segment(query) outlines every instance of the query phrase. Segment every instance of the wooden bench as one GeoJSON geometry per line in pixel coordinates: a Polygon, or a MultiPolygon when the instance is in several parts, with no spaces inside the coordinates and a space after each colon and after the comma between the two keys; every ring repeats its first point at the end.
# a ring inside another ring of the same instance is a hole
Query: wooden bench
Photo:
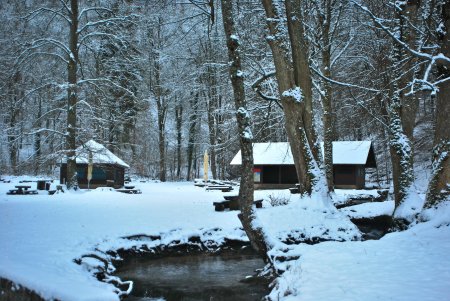
{"type": "MultiPolygon", "coordinates": [[[[239,210],[238,198],[237,200],[237,198],[232,200],[228,200],[217,202],[213,202],[213,204],[215,207],[215,211],[223,211],[226,209],[235,210],[239,210]]],[[[255,200],[253,203],[256,207],[257,208],[262,208],[262,199],[257,199],[259,200],[255,200]]]]}
{"type": "Polygon", "coordinates": [[[36,190],[27,190],[23,191],[23,194],[26,195],[34,194],[38,194],[38,191],[36,190]]]}
{"type": "Polygon", "coordinates": [[[36,190],[31,190],[18,188],[16,189],[12,189],[7,192],[8,195],[23,195],[38,194],[38,191],[36,190]]]}
{"type": "Polygon", "coordinates": [[[230,201],[222,201],[220,202],[213,202],[213,204],[215,207],[215,211],[224,211],[225,209],[229,209],[230,201]]]}
{"type": "Polygon", "coordinates": [[[290,193],[293,194],[298,194],[299,192],[299,188],[295,187],[291,188],[289,188],[290,193]]]}
{"type": "Polygon", "coordinates": [[[257,208],[262,208],[262,201],[264,200],[260,199],[259,200],[255,200],[253,203],[256,207],[257,208]]]}
{"type": "Polygon", "coordinates": [[[206,187],[206,190],[221,190],[223,192],[228,192],[233,190],[233,188],[232,186],[224,185],[210,185],[206,187]]]}
{"type": "Polygon", "coordinates": [[[295,184],[295,187],[289,188],[290,193],[292,194],[296,194],[300,193],[300,186],[299,184],[295,184]]]}
{"type": "Polygon", "coordinates": [[[224,199],[228,201],[235,201],[235,200],[237,201],[239,197],[238,195],[226,195],[222,197],[224,198],[224,199]]]}
{"type": "Polygon", "coordinates": [[[122,189],[115,189],[115,191],[123,193],[132,194],[140,194],[142,193],[140,189],[128,189],[124,188],[122,189]]]}
{"type": "Polygon", "coordinates": [[[16,189],[12,189],[10,190],[5,194],[12,195],[18,194],[18,191],[20,190],[16,189]]]}

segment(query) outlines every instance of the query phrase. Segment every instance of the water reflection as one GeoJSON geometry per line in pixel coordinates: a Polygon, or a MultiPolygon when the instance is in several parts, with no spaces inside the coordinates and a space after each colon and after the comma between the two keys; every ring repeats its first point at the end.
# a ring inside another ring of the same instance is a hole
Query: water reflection
{"type": "Polygon", "coordinates": [[[246,276],[254,274],[255,269],[261,268],[265,265],[259,257],[252,255],[189,255],[177,257],[167,257],[159,259],[151,259],[135,258],[120,268],[117,275],[125,280],[134,280],[133,296],[127,300],[161,300],[156,298],[163,298],[168,301],[182,301],[206,300],[210,301],[241,300],[259,300],[269,292],[266,281],[242,281],[246,276]]]}

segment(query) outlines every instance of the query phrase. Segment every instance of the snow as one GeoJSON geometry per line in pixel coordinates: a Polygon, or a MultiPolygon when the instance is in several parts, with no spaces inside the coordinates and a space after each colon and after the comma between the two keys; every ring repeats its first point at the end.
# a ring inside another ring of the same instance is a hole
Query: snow
{"type": "Polygon", "coordinates": [[[340,213],[335,207],[328,204],[317,199],[309,198],[300,199],[299,195],[294,195],[287,206],[279,206],[256,212],[257,216],[255,223],[265,231],[266,237],[270,240],[273,245],[278,245],[278,241],[285,241],[289,239],[302,240],[311,240],[315,238],[321,238],[327,240],[333,239],[342,241],[345,240],[359,239],[360,235],[359,231],[356,227],[345,215],[340,213]],[[265,227],[265,225],[270,225],[270,227],[265,227]],[[274,222],[275,221],[284,221],[282,222],[274,222]]]}
{"type": "Polygon", "coordinates": [[[290,98],[297,102],[302,102],[303,98],[302,92],[300,88],[301,87],[296,87],[292,88],[283,92],[282,95],[283,97],[290,98]]]}
{"type": "Polygon", "coordinates": [[[394,216],[397,218],[403,218],[411,222],[415,219],[416,214],[420,213],[424,205],[425,199],[420,196],[417,192],[413,186],[411,186],[404,201],[400,204],[396,210],[395,209],[394,216]]]}
{"type": "MultiPolygon", "coordinates": [[[[368,157],[371,145],[371,141],[333,141],[333,164],[350,164],[365,165],[368,157]]],[[[322,153],[324,153],[323,148],[323,143],[321,143],[322,153]]]]}
{"type": "MultiPolygon", "coordinates": [[[[106,251],[145,245],[150,247],[162,244],[170,244],[177,240],[186,242],[191,236],[198,236],[202,241],[217,245],[228,239],[247,240],[237,216],[238,211],[215,212],[211,202],[223,199],[220,191],[209,191],[186,182],[168,183],[132,183],[144,193],[137,195],[122,194],[108,189],[81,190],[48,196],[45,191],[35,195],[5,195],[24,177],[10,178],[12,183],[0,183],[0,276],[32,289],[45,299],[76,300],[119,300],[116,288],[110,284],[98,281],[93,275],[97,267],[105,266],[102,260],[83,256],[91,253],[107,259],[106,251]],[[161,237],[153,241],[140,235],[151,235],[161,237]],[[73,261],[82,258],[81,265],[73,261]],[[127,236],[137,236],[126,240],[127,236]]],[[[393,202],[368,203],[337,210],[326,201],[292,195],[286,190],[255,191],[255,198],[264,198],[263,208],[256,211],[256,225],[262,227],[266,238],[273,245],[270,254],[277,270],[285,272],[277,279],[270,296],[275,300],[406,300],[410,301],[447,300],[450,295],[450,202],[442,204],[439,209],[426,209],[417,220],[423,220],[405,231],[389,234],[379,240],[355,241],[359,233],[348,217],[369,217],[393,213],[393,202]],[[283,243],[288,238],[309,239],[315,237],[335,240],[312,245],[283,243]],[[271,207],[276,199],[290,201],[287,205],[271,207]]],[[[336,190],[336,196],[348,195],[353,192],[336,190]]],[[[126,289],[131,289],[131,284],[122,279],[126,289]]]]}
{"type": "MultiPolygon", "coordinates": [[[[253,151],[254,161],[254,165],[293,165],[294,163],[289,143],[287,142],[266,142],[264,143],[254,143],[253,151]]],[[[365,165],[367,161],[371,145],[371,141],[333,141],[333,164],[356,164],[365,165]]],[[[230,164],[233,165],[242,165],[240,150],[232,160],[230,164]]],[[[323,153],[323,143],[321,143],[322,147],[322,155],[323,153]]]]}
{"type": "Polygon", "coordinates": [[[342,212],[351,218],[372,218],[377,216],[384,215],[390,216],[393,214],[395,203],[394,205],[394,201],[386,201],[382,202],[370,202],[343,208],[338,211],[342,212]]]}
{"type": "MultiPolygon", "coordinates": [[[[101,144],[93,140],[89,140],[89,141],[85,143],[81,146],[76,149],[76,163],[81,164],[88,164],[89,160],[89,152],[92,152],[93,158],[93,163],[106,164],[110,164],[119,165],[129,169],[129,165],[115,155],[104,146],[101,144]]],[[[64,163],[66,162],[66,158],[63,158],[62,161],[64,163]]]]}
{"type": "Polygon", "coordinates": [[[0,184],[0,275],[34,290],[45,299],[53,298],[63,300],[118,300],[114,286],[96,280],[84,265],[77,265],[72,261],[82,255],[124,247],[130,248],[140,242],[123,239],[121,237],[139,234],[161,235],[161,240],[154,243],[169,243],[174,240],[187,240],[189,236],[197,235],[220,243],[226,237],[247,240],[239,222],[236,211],[216,213],[211,203],[222,199],[222,193],[215,191],[206,191],[202,188],[195,187],[192,183],[135,183],[143,192],[139,195],[130,195],[101,189],[97,190],[60,193],[52,196],[42,192],[34,196],[6,195],[6,191],[17,185],[17,178],[8,184],[0,184]],[[211,231],[219,227],[221,231],[211,231]]]}
{"type": "Polygon", "coordinates": [[[348,199],[353,198],[364,196],[369,198],[370,197],[375,198],[380,196],[379,191],[374,189],[372,190],[368,190],[346,189],[335,189],[333,196],[333,203],[336,205],[340,205],[345,203],[348,199]]]}
{"type": "Polygon", "coordinates": [[[308,301],[313,300],[361,300],[370,301],[375,300],[418,301],[447,300],[450,295],[450,258],[447,254],[450,250],[450,228],[447,224],[450,220],[450,212],[448,208],[444,215],[446,223],[438,228],[432,223],[425,223],[419,224],[406,231],[387,235],[381,239],[361,242],[325,242],[314,246],[304,245],[297,246],[297,252],[302,254],[301,259],[293,262],[288,266],[288,270],[278,279],[277,287],[271,292],[271,296],[276,300],[276,296],[289,292],[282,300],[308,301]]]}
{"type": "MultiPolygon", "coordinates": [[[[253,143],[253,149],[254,165],[272,164],[277,165],[290,165],[294,164],[292,155],[289,144],[286,142],[270,142],[266,143],[253,143]]],[[[242,165],[241,152],[239,151],[232,160],[230,164],[233,165],[242,165]]]]}

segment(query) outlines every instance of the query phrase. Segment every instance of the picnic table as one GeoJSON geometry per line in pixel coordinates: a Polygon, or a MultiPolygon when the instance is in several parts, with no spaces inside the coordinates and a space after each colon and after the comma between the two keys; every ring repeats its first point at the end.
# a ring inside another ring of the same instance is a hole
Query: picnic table
{"type": "Polygon", "coordinates": [[[7,192],[7,194],[12,195],[21,195],[36,194],[38,193],[37,190],[27,190],[32,187],[29,185],[16,185],[15,188],[17,189],[12,189],[7,192]]]}
{"type": "MultiPolygon", "coordinates": [[[[239,207],[238,196],[226,196],[224,201],[217,202],[213,202],[214,208],[215,206],[215,211],[224,211],[225,209],[234,210],[239,210],[239,207]]],[[[257,208],[262,208],[262,199],[258,199],[253,202],[253,203],[256,207],[257,208]]]]}

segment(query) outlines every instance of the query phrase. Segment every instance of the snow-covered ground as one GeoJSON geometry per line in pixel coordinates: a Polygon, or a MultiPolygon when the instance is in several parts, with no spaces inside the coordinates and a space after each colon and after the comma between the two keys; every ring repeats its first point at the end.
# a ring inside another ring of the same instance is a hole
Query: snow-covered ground
{"type": "Polygon", "coordinates": [[[370,301],[380,300],[411,301],[425,301],[450,300],[450,204],[446,203],[432,220],[426,223],[421,223],[403,232],[388,234],[381,239],[361,242],[326,242],[311,246],[304,244],[296,246],[295,252],[303,254],[300,260],[290,262],[285,273],[278,279],[276,288],[270,294],[276,301],[278,296],[283,296],[282,300],[329,300],[370,301]]]}
{"type": "Polygon", "coordinates": [[[10,183],[0,183],[0,276],[11,280],[34,290],[46,299],[54,298],[62,300],[118,300],[113,286],[96,280],[84,267],[76,264],[72,261],[84,254],[92,253],[97,249],[104,250],[130,247],[138,242],[127,240],[120,237],[137,234],[163,235],[161,244],[177,239],[182,240],[194,235],[202,236],[207,231],[218,227],[223,231],[213,231],[215,237],[208,237],[217,241],[226,237],[246,239],[239,222],[236,211],[216,213],[211,202],[222,199],[221,193],[216,191],[206,191],[189,183],[137,183],[137,187],[142,190],[142,194],[131,195],[110,191],[96,190],[71,193],[61,193],[50,196],[44,191],[37,195],[5,195],[8,190],[18,183],[14,181],[10,183]]]}
{"type": "MultiPolygon", "coordinates": [[[[119,300],[114,286],[97,280],[92,274],[87,264],[77,265],[74,260],[85,254],[102,254],[106,251],[142,244],[139,240],[129,240],[122,237],[141,234],[162,236],[154,244],[166,244],[176,240],[186,241],[190,236],[198,236],[204,241],[213,241],[219,244],[226,238],[246,240],[235,211],[215,212],[211,202],[221,200],[223,193],[216,191],[206,191],[189,183],[135,183],[143,192],[139,195],[129,195],[103,189],[70,193],[61,193],[51,196],[41,191],[39,195],[6,195],[7,191],[17,185],[18,178],[13,178],[11,183],[0,183],[0,276],[30,288],[46,299],[75,300],[119,300]]],[[[286,191],[257,191],[255,196],[265,198],[264,209],[259,209],[257,222],[263,227],[274,246],[274,252],[284,252],[286,256],[301,257],[297,260],[279,263],[279,268],[287,271],[279,278],[271,296],[276,300],[418,300],[450,300],[450,290],[450,205],[444,208],[428,222],[417,225],[408,231],[390,234],[378,241],[367,241],[325,242],[314,245],[287,245],[277,242],[295,234],[304,232],[312,237],[323,235],[324,225],[328,230],[329,238],[351,239],[359,235],[353,225],[348,222],[347,214],[354,214],[359,216],[385,214],[392,210],[392,202],[354,206],[337,211],[333,208],[314,204],[309,200],[298,200],[286,191]],[[270,200],[284,199],[292,201],[289,205],[270,208],[270,200]]]]}

